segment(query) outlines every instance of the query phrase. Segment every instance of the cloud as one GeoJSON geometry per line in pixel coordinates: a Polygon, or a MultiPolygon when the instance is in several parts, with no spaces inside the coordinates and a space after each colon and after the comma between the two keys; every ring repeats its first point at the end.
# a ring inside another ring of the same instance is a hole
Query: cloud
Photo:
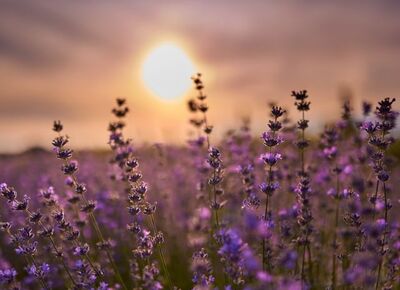
{"type": "Polygon", "coordinates": [[[28,124],[30,120],[38,120],[43,119],[47,120],[56,119],[66,119],[75,118],[79,115],[82,118],[81,112],[74,110],[73,104],[66,103],[62,100],[58,99],[54,96],[44,96],[22,95],[7,95],[9,96],[2,95],[0,110],[0,120],[6,121],[9,120],[25,120],[28,124]]]}
{"type": "Polygon", "coordinates": [[[97,7],[62,1],[55,3],[47,1],[3,1],[1,5],[0,14],[0,57],[12,61],[24,67],[33,69],[58,68],[74,60],[78,54],[87,49],[93,53],[117,57],[126,53],[127,45],[117,36],[119,31],[108,31],[105,27],[111,19],[103,19],[103,14],[91,9],[97,7]]]}

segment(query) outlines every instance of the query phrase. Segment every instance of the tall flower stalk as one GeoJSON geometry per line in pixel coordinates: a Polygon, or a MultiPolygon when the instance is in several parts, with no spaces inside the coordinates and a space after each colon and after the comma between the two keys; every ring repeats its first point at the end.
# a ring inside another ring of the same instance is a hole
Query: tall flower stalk
{"type": "MultiPolygon", "coordinates": [[[[219,235],[222,228],[220,210],[226,205],[227,201],[220,198],[224,193],[224,191],[221,185],[224,177],[223,174],[224,169],[221,155],[222,157],[221,151],[216,146],[212,146],[210,140],[210,135],[214,127],[209,124],[207,116],[208,106],[206,102],[207,97],[204,93],[204,84],[202,80],[202,75],[199,73],[192,78],[197,94],[197,99],[196,104],[199,111],[201,112],[202,116],[201,122],[206,141],[208,155],[206,161],[208,168],[211,169],[211,176],[207,179],[208,187],[208,193],[209,207],[212,209],[214,218],[213,226],[211,227],[209,245],[211,249],[215,250],[215,254],[220,256],[220,262],[224,263],[224,259],[214,246],[220,245],[219,235]]],[[[227,283],[227,279],[230,274],[224,271],[224,283],[227,283]]]]}
{"type": "MultiPolygon", "coordinates": [[[[164,239],[163,233],[157,229],[154,215],[156,211],[156,203],[149,202],[147,196],[148,184],[142,180],[142,172],[140,171],[138,159],[134,155],[131,139],[125,139],[123,132],[125,125],[124,119],[129,111],[129,109],[126,105],[126,100],[119,98],[117,101],[117,106],[112,111],[118,120],[110,123],[109,128],[110,133],[109,142],[110,147],[114,153],[112,163],[117,164],[121,171],[121,180],[127,183],[129,192],[128,199],[128,211],[134,221],[128,225],[128,229],[136,235],[137,247],[132,251],[135,257],[143,261],[148,264],[143,269],[143,271],[153,269],[151,277],[151,287],[163,287],[155,280],[158,272],[156,264],[150,264],[148,261],[155,248],[157,248],[165,277],[167,281],[168,286],[172,288],[172,284],[166,262],[162,246],[164,239]],[[152,230],[147,229],[145,225],[141,224],[142,215],[147,216],[152,230]]],[[[149,283],[146,279],[142,279],[142,283],[149,283]]]]}
{"type": "MultiPolygon", "coordinates": [[[[196,135],[190,139],[188,143],[192,158],[191,158],[193,165],[196,169],[195,186],[198,193],[196,195],[196,207],[188,222],[189,232],[189,244],[194,247],[191,264],[192,278],[194,285],[193,289],[206,289],[211,287],[215,282],[212,260],[213,256],[210,257],[208,251],[205,247],[208,242],[213,239],[212,234],[212,226],[210,222],[213,218],[214,214],[210,210],[210,206],[212,198],[210,192],[207,187],[207,174],[209,170],[208,166],[204,162],[204,150],[205,144],[209,148],[210,144],[208,135],[211,131],[211,127],[207,132],[203,129],[204,125],[207,120],[206,115],[207,108],[205,105],[205,97],[201,92],[197,97],[193,98],[188,101],[188,107],[191,114],[190,123],[194,128],[196,135]]],[[[199,89],[204,87],[200,79],[196,85],[199,89]]]]}
{"type": "Polygon", "coordinates": [[[341,171],[342,171],[337,162],[338,152],[337,142],[339,137],[337,129],[334,127],[326,127],[323,134],[322,133],[321,141],[323,148],[323,156],[328,160],[330,168],[335,175],[335,188],[328,189],[328,195],[333,197],[335,206],[334,215],[332,247],[332,258],[331,283],[332,289],[336,289],[337,285],[337,274],[336,270],[337,258],[337,251],[338,245],[337,238],[337,234],[339,222],[340,200],[340,175],[341,171]]]}
{"type": "Polygon", "coordinates": [[[207,162],[210,167],[212,171],[212,176],[208,179],[208,183],[211,189],[209,192],[210,193],[209,198],[210,206],[213,210],[214,214],[214,227],[217,232],[220,228],[220,221],[219,210],[226,204],[226,200],[224,201],[219,201],[217,196],[223,195],[223,190],[219,187],[223,179],[223,166],[221,158],[221,154],[219,149],[211,146],[210,139],[209,135],[211,134],[213,127],[209,125],[206,112],[208,111],[208,106],[205,101],[207,97],[203,92],[204,88],[203,82],[201,78],[202,75],[199,73],[194,77],[192,78],[196,89],[198,93],[197,98],[198,102],[197,104],[198,108],[202,113],[203,117],[202,122],[203,126],[203,130],[206,135],[206,140],[207,144],[208,154],[207,162]]]}
{"type": "Polygon", "coordinates": [[[106,253],[107,257],[115,275],[123,288],[127,289],[117,266],[113,258],[110,250],[111,246],[110,242],[105,240],[105,239],[94,214],[96,207],[96,202],[93,200],[88,200],[86,196],[87,189],[85,184],[78,181],[76,174],[78,170],[78,162],[71,160],[73,154],[73,150],[65,147],[69,140],[67,136],[61,135],[63,128],[63,126],[60,121],[54,121],[53,130],[59,135],[52,141],[57,158],[63,161],[62,170],[63,173],[72,179],[72,186],[76,194],[81,197],[82,201],[81,211],[87,214],[92,225],[99,240],[97,246],[106,253]]]}
{"type": "Polygon", "coordinates": [[[387,192],[386,184],[390,177],[386,162],[385,161],[387,149],[394,140],[389,134],[394,127],[398,113],[392,110],[392,106],[395,101],[395,99],[386,98],[379,102],[376,108],[375,113],[377,120],[375,123],[371,122],[364,122],[362,127],[369,135],[369,143],[373,149],[373,153],[371,156],[371,165],[376,176],[376,187],[375,194],[373,197],[374,204],[379,203],[379,199],[383,199],[384,209],[384,230],[382,235],[378,242],[380,246],[379,253],[379,262],[377,270],[377,275],[375,289],[379,289],[381,282],[381,273],[387,251],[386,249],[388,241],[389,211],[392,206],[389,198],[387,192]],[[382,184],[383,190],[383,194],[379,197],[379,185],[382,184]]]}
{"type": "MultiPolygon", "coordinates": [[[[261,191],[265,194],[265,208],[263,218],[264,225],[267,225],[272,218],[269,208],[271,207],[270,200],[273,194],[279,187],[279,183],[275,181],[273,169],[276,164],[282,159],[282,155],[275,150],[276,147],[283,142],[283,138],[277,134],[281,130],[282,124],[278,119],[284,115],[284,110],[280,107],[272,106],[271,115],[274,118],[268,122],[269,131],[263,133],[262,137],[264,144],[267,148],[268,152],[261,155],[261,158],[264,162],[267,172],[266,183],[262,183],[260,186],[261,191]]],[[[272,249],[264,236],[262,242],[262,261],[263,271],[267,267],[269,271],[271,268],[272,249]]]]}
{"type": "Polygon", "coordinates": [[[298,206],[299,208],[298,219],[298,223],[300,227],[300,235],[298,239],[298,244],[302,246],[301,271],[301,278],[303,283],[305,279],[306,252],[308,257],[309,282],[312,283],[313,278],[312,269],[312,261],[310,243],[310,236],[312,232],[312,224],[311,226],[312,217],[310,197],[311,192],[309,175],[305,168],[305,149],[309,146],[309,142],[305,137],[305,131],[308,127],[309,120],[305,119],[305,112],[310,110],[310,102],[307,100],[309,96],[306,90],[300,91],[293,91],[292,95],[295,99],[295,104],[302,117],[297,123],[297,127],[300,131],[300,138],[296,145],[300,152],[301,169],[298,175],[300,180],[296,189],[298,206]]]}

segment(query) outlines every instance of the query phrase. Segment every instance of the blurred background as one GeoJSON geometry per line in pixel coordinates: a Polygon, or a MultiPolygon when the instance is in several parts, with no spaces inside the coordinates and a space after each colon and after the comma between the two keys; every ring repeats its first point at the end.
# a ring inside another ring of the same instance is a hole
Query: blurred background
{"type": "Polygon", "coordinates": [[[311,95],[312,109],[310,113],[311,129],[317,132],[323,122],[336,118],[339,114],[341,97],[351,97],[356,113],[360,111],[362,99],[375,102],[384,97],[397,97],[399,90],[400,60],[400,1],[252,1],[154,1],[7,1],[0,1],[0,152],[18,152],[33,146],[49,147],[52,136],[51,128],[53,119],[62,120],[75,148],[105,148],[107,144],[107,124],[112,118],[110,112],[115,97],[125,96],[133,111],[128,118],[128,133],[138,142],[154,143],[158,142],[182,144],[188,137],[188,117],[186,99],[196,93],[190,89],[173,100],[166,101],[147,89],[142,77],[143,65],[147,55],[160,44],[167,42],[178,46],[191,62],[195,70],[203,72],[210,108],[210,120],[215,126],[215,136],[221,138],[223,132],[238,126],[244,117],[251,117],[254,134],[258,134],[264,129],[267,118],[267,104],[273,101],[294,111],[290,90],[307,89],[311,95]]]}

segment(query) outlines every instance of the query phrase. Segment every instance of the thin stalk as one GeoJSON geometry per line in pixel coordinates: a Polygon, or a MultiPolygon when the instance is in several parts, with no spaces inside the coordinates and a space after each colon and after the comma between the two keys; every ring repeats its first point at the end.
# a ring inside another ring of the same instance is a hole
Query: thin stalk
{"type": "Polygon", "coordinates": [[[333,244],[332,259],[332,277],[331,275],[332,289],[336,289],[337,280],[336,265],[336,256],[337,236],[337,230],[339,223],[339,215],[340,205],[339,192],[340,188],[339,173],[337,170],[338,167],[336,163],[335,167],[336,171],[336,194],[335,209],[334,230],[333,244]]]}
{"type": "MultiPolygon", "coordinates": [[[[108,248],[106,246],[105,250],[106,254],[111,265],[116,275],[122,286],[125,290],[127,290],[127,288],[118,269],[112,256],[108,248]]],[[[96,219],[93,213],[90,213],[89,215],[91,219],[93,225],[98,236],[102,243],[106,242],[105,241],[98,224],[96,219]]]]}
{"type": "MultiPolygon", "coordinates": [[[[127,290],[127,288],[118,269],[112,256],[108,248],[105,248],[105,251],[111,265],[116,276],[119,281],[124,289],[127,290]]],[[[88,214],[90,215],[89,216],[92,224],[95,229],[97,235],[101,242],[104,243],[105,241],[96,219],[93,213],[92,212],[88,214]]],[[[75,187],[78,183],[77,179],[75,175],[75,174],[72,174],[71,177],[73,179],[74,185],[75,187]]],[[[88,204],[88,202],[84,194],[85,193],[81,193],[82,197],[85,203],[88,204]]],[[[67,160],[64,160],[64,164],[66,165],[68,164],[67,160]]],[[[59,134],[58,132],[58,136],[61,136],[60,132],[59,134]]]]}
{"type": "MultiPolygon", "coordinates": [[[[265,270],[266,266],[266,259],[265,255],[266,245],[266,241],[264,237],[263,236],[262,243],[262,262],[263,270],[265,270]]],[[[264,221],[268,220],[267,219],[269,203],[269,195],[267,195],[266,200],[265,206],[264,221]]]]}
{"type": "MultiPolygon", "coordinates": [[[[44,277],[39,277],[39,281],[43,289],[49,289],[49,288],[46,282],[43,278],[44,277]]],[[[37,269],[39,269],[37,265],[33,255],[28,256],[35,267],[37,269]]],[[[26,261],[28,268],[30,263],[30,262],[27,256],[25,254],[24,257],[26,261]]],[[[8,228],[6,231],[8,235],[12,238],[14,237],[8,228]]],[[[17,240],[17,245],[20,246],[20,244],[17,240]]]]}
{"type": "Polygon", "coordinates": [[[306,247],[307,247],[307,256],[309,265],[308,269],[309,277],[309,279],[312,286],[314,284],[313,269],[312,255],[311,250],[309,242],[306,247]]]}
{"type": "Polygon", "coordinates": [[[388,215],[387,198],[387,194],[385,182],[383,182],[384,197],[385,209],[384,216],[385,222],[385,226],[383,234],[382,243],[380,253],[383,256],[381,257],[380,258],[380,262],[378,267],[377,278],[375,288],[376,290],[379,288],[381,275],[383,263],[384,261],[384,249],[386,242],[386,238],[388,222],[388,215]]]}
{"type": "MultiPolygon", "coordinates": [[[[294,271],[294,275],[297,276],[299,272],[299,262],[298,264],[296,260],[296,263],[294,271]]],[[[296,253],[300,252],[299,251],[299,247],[300,248],[298,244],[296,244],[296,253]]]]}
{"type": "MultiPolygon", "coordinates": [[[[84,257],[85,257],[86,261],[88,262],[92,269],[99,277],[103,276],[103,274],[98,271],[94,265],[91,259],[88,255],[87,252],[84,257]]],[[[80,246],[79,241],[73,240],[71,241],[75,247],[79,247],[80,246]]],[[[60,210],[62,210],[62,208],[58,206],[56,208],[60,210]]],[[[71,231],[69,230],[66,231],[69,233],[71,233],[71,231]]],[[[84,239],[83,235],[82,237],[81,235],[82,239],[84,239]]]]}
{"type": "MultiPolygon", "coordinates": [[[[302,171],[301,171],[303,176],[304,176],[305,170],[305,165],[304,148],[301,148],[301,165],[302,171]]],[[[306,141],[305,140],[305,130],[303,127],[302,132],[302,136],[301,134],[302,142],[306,141]]],[[[302,119],[304,122],[305,118],[305,114],[303,110],[302,112],[302,119]]]]}
{"type": "MultiPolygon", "coordinates": [[[[203,121],[206,129],[208,126],[207,116],[206,112],[203,112],[203,121]]],[[[206,133],[207,149],[210,149],[210,140],[209,135],[210,134],[206,133]]],[[[203,97],[204,96],[202,90],[199,90],[199,96],[203,97]]],[[[201,104],[205,104],[204,100],[205,99],[201,98],[201,104]]]]}
{"type": "MultiPolygon", "coordinates": [[[[215,206],[217,203],[216,186],[217,185],[213,184],[212,190],[212,194],[208,189],[210,203],[211,205],[211,199],[213,199],[215,206]]],[[[215,224],[215,228],[217,232],[220,228],[220,224],[218,210],[220,209],[212,207],[214,208],[215,224]]],[[[198,90],[199,96],[200,103],[205,105],[205,99],[203,93],[203,92],[201,89],[198,90]]],[[[203,120],[205,128],[208,128],[209,126],[206,112],[204,110],[203,113],[203,120]]],[[[211,143],[209,133],[205,132],[207,145],[207,149],[208,151],[211,147],[211,143]]],[[[212,248],[212,244],[214,240],[213,235],[214,228],[211,225],[211,232],[210,230],[211,238],[210,242],[211,240],[210,248],[212,248]]],[[[213,178],[215,178],[216,174],[216,170],[214,167],[213,172],[213,178]]],[[[226,285],[227,277],[225,271],[224,273],[224,279],[226,285]]],[[[218,243],[217,239],[216,242],[218,243]]]]}
{"type": "MultiPolygon", "coordinates": [[[[385,211],[384,217],[385,219],[385,223],[386,221],[385,227],[387,227],[388,219],[388,205],[387,196],[386,185],[384,181],[383,183],[384,195],[385,211]]],[[[386,230],[385,233],[386,235],[386,230]]]]}
{"type": "MultiPolygon", "coordinates": [[[[218,209],[214,209],[215,217],[216,228],[219,229],[219,220],[218,209]]],[[[206,112],[202,112],[203,116],[203,120],[205,128],[206,128],[209,126],[206,112]]],[[[211,146],[209,134],[208,133],[204,134],[206,135],[207,149],[209,150],[211,146]]],[[[214,203],[215,205],[217,201],[216,192],[216,188],[214,184],[212,192],[214,201],[214,203]]],[[[199,96],[202,97],[204,96],[202,91],[200,88],[199,92],[199,96]]],[[[216,174],[216,170],[214,167],[213,172],[213,178],[215,178],[216,174]]],[[[201,98],[200,99],[201,104],[205,104],[204,100],[205,99],[201,98]]],[[[209,191],[209,195],[210,197],[210,193],[209,191]]]]}
{"type": "Polygon", "coordinates": [[[301,289],[304,289],[305,275],[304,271],[305,265],[305,261],[306,245],[304,244],[303,248],[302,257],[301,274],[301,289]]]}
{"type": "MultiPolygon", "coordinates": [[[[384,249],[386,241],[386,237],[388,222],[388,213],[387,198],[387,194],[385,182],[383,182],[384,200],[384,205],[385,207],[384,212],[385,226],[383,234],[382,243],[381,247],[380,254],[381,255],[377,273],[377,277],[375,289],[377,290],[380,284],[381,273],[384,260],[384,249]]],[[[386,133],[385,129],[384,131],[383,129],[381,138],[384,139],[386,134],[386,133]]],[[[385,150],[382,150],[382,153],[385,154],[385,150]]],[[[380,161],[382,166],[383,161],[381,160],[380,161]]],[[[377,197],[377,190],[376,192],[376,199],[377,197]]],[[[380,180],[376,181],[379,182],[379,181],[380,180]]]]}
{"type": "MultiPolygon", "coordinates": [[[[270,268],[269,261],[266,261],[265,253],[266,247],[266,240],[263,236],[262,241],[262,258],[263,270],[265,270],[265,266],[267,266],[267,268],[270,268]]],[[[264,216],[263,218],[265,223],[267,221],[269,210],[270,205],[269,194],[266,195],[265,208],[264,216]]],[[[268,171],[267,177],[267,181],[268,185],[271,185],[273,181],[273,176],[272,167],[270,164],[268,171]]],[[[269,148],[269,152],[271,155],[273,151],[271,145],[269,148]]],[[[275,138],[276,132],[272,130],[272,137],[275,138]]],[[[273,122],[277,122],[277,117],[275,117],[273,122]]]]}
{"type": "MultiPolygon", "coordinates": [[[[302,288],[303,290],[303,286],[305,275],[304,271],[305,267],[305,263],[306,257],[305,258],[306,249],[306,245],[308,242],[308,232],[306,235],[305,243],[303,249],[302,257],[301,272],[302,288]]],[[[304,149],[302,146],[300,150],[301,160],[301,176],[303,176],[304,178],[305,172],[305,154],[304,149]]],[[[303,127],[301,130],[301,140],[304,144],[305,138],[305,130],[303,127]]],[[[305,119],[305,114],[303,110],[302,112],[302,121],[306,120],[305,119]]]]}
{"type": "MultiPolygon", "coordinates": [[[[172,287],[172,283],[170,277],[170,276],[165,260],[162,246],[160,244],[158,248],[160,258],[164,273],[166,276],[168,283],[169,287],[172,287]]],[[[154,232],[157,233],[158,230],[157,229],[154,217],[153,213],[152,215],[151,213],[150,217],[154,232]]]]}
{"type": "MultiPolygon", "coordinates": [[[[63,257],[61,255],[60,258],[62,262],[63,267],[67,274],[70,280],[73,284],[74,285],[76,285],[76,283],[71,274],[67,266],[63,257]]],[[[54,250],[56,254],[57,257],[59,252],[58,250],[54,240],[50,235],[49,239],[54,250]]],[[[40,220],[38,224],[42,227],[43,231],[47,231],[47,229],[40,220]]],[[[27,209],[25,210],[28,215],[31,215],[31,212],[27,209]]]]}
{"type": "MultiPolygon", "coordinates": [[[[379,179],[377,179],[376,184],[375,192],[374,197],[375,203],[377,200],[378,196],[379,186],[380,182],[379,179]]],[[[376,211],[374,207],[373,216],[373,221],[375,220],[376,212],[376,211]]]]}
{"type": "Polygon", "coordinates": [[[332,284],[332,288],[333,290],[336,289],[337,280],[336,269],[336,254],[337,234],[337,230],[339,218],[339,200],[337,197],[336,201],[335,218],[334,232],[333,243],[332,262],[332,281],[331,279],[332,284]]]}
{"type": "MultiPolygon", "coordinates": [[[[126,290],[128,289],[125,284],[112,256],[108,248],[104,248],[109,261],[117,278],[121,284],[124,289],[126,290]]],[[[95,230],[96,234],[100,241],[100,242],[104,243],[106,241],[105,240],[102,233],[100,229],[97,221],[92,211],[91,213],[90,211],[89,215],[91,223],[93,226],[95,230]]],[[[78,184],[77,178],[76,178],[75,174],[72,174],[71,177],[73,180],[75,185],[78,184]]],[[[82,198],[85,204],[88,204],[88,200],[87,200],[85,195],[82,192],[82,198]]],[[[67,164],[67,161],[65,161],[65,164],[67,164]]]]}
{"type": "Polygon", "coordinates": [[[381,260],[379,264],[377,274],[377,278],[375,288],[377,290],[379,289],[380,281],[381,274],[382,264],[382,259],[383,261],[382,257],[381,260]]]}
{"type": "MultiPolygon", "coordinates": [[[[92,269],[96,274],[99,278],[100,277],[104,275],[100,272],[98,270],[94,265],[94,264],[92,260],[88,254],[86,252],[85,256],[84,256],[86,260],[89,264],[92,269]]],[[[80,245],[78,241],[76,240],[72,240],[72,242],[75,247],[79,247],[80,245]]]]}
{"type": "MultiPolygon", "coordinates": [[[[215,224],[216,230],[219,230],[220,226],[219,221],[218,208],[216,208],[214,209],[215,215],[215,224]]],[[[213,191],[212,189],[214,204],[215,206],[217,203],[216,187],[214,183],[213,186],[213,191]]],[[[216,175],[216,170],[214,167],[213,172],[213,179],[215,179],[216,175]]]]}
{"type": "MultiPolygon", "coordinates": [[[[44,277],[39,277],[39,280],[41,284],[44,289],[50,289],[47,284],[47,282],[42,278],[44,277]]],[[[32,262],[36,269],[39,269],[37,264],[33,255],[30,256],[32,262]]]]}
{"type": "MultiPolygon", "coordinates": [[[[208,150],[210,147],[210,140],[209,135],[210,134],[206,133],[206,138],[207,146],[208,150]]],[[[208,127],[207,117],[205,112],[203,112],[203,117],[205,124],[206,127],[208,127]]]]}

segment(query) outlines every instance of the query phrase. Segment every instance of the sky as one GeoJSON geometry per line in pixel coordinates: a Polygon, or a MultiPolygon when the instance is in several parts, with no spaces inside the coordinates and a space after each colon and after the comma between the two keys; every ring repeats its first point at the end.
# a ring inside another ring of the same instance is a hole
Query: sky
{"type": "Polygon", "coordinates": [[[61,119],[75,149],[107,147],[107,125],[111,117],[110,111],[116,97],[125,96],[132,110],[128,120],[128,134],[139,143],[183,143],[188,137],[189,131],[186,99],[196,94],[193,90],[180,100],[166,103],[150,93],[140,78],[141,65],[150,50],[163,42],[171,42],[183,49],[204,77],[210,107],[209,118],[215,129],[216,138],[221,137],[224,131],[238,127],[243,117],[250,117],[255,136],[263,131],[268,119],[268,103],[273,101],[289,108],[293,118],[297,118],[290,95],[291,90],[308,89],[313,107],[309,115],[313,130],[318,130],[324,123],[338,116],[340,108],[340,97],[345,92],[351,96],[357,112],[363,99],[376,103],[381,97],[398,97],[400,81],[400,1],[392,1],[151,1],[24,1],[0,0],[0,152],[17,152],[33,146],[50,148],[52,120],[61,119]]]}

